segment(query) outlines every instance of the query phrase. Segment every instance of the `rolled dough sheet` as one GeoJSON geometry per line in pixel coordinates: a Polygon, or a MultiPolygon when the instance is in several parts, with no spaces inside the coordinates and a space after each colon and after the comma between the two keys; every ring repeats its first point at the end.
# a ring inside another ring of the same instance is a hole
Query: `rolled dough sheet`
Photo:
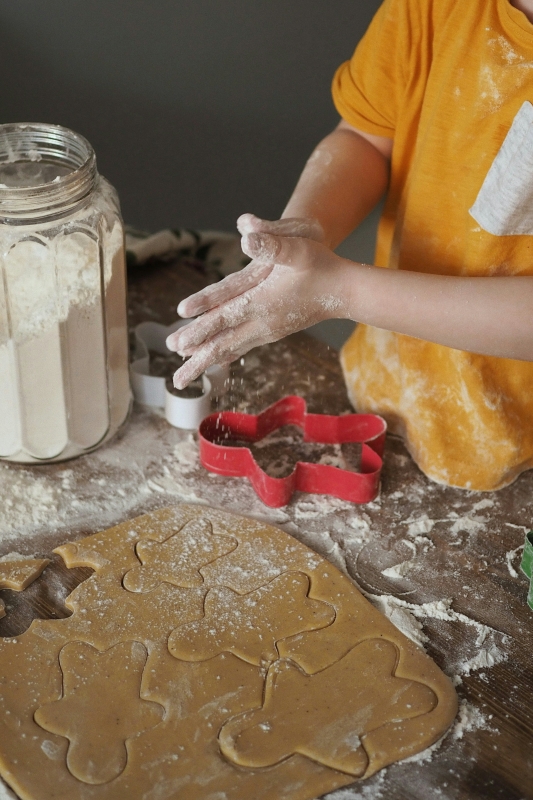
{"type": "Polygon", "coordinates": [[[22,636],[0,640],[0,774],[23,800],[228,800],[270,800],[281,797],[309,800],[369,776],[386,765],[420,752],[442,736],[456,716],[457,698],[450,681],[431,660],[364,599],[352,583],[331,564],[281,530],[254,520],[200,506],[181,505],[141,517],[57,549],[69,567],[90,566],[96,571],[66,599],[73,616],[59,620],[36,620],[22,636]]]}

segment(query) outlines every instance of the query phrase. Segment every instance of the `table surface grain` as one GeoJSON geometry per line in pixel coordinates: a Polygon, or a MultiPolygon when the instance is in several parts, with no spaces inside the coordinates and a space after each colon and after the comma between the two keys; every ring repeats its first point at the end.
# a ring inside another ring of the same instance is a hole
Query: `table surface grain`
{"type": "MultiPolygon", "coordinates": [[[[533,797],[533,655],[533,614],[526,605],[527,581],[519,570],[520,546],[532,520],[533,472],[525,473],[510,487],[496,493],[478,494],[440,486],[423,477],[397,437],[387,438],[380,498],[366,507],[323,501],[297,495],[278,517],[288,531],[342,565],[364,591],[374,595],[393,595],[416,607],[443,599],[454,613],[450,619],[423,618],[427,651],[448,674],[463,674],[457,693],[465,709],[483,717],[482,725],[471,730],[451,732],[427,761],[394,765],[363,785],[357,783],[342,799],[431,800],[519,800],[533,797]],[[493,644],[504,657],[500,662],[467,673],[463,663],[484,648],[490,654],[493,644]],[[414,557],[414,566],[403,578],[384,577],[384,569],[414,557]],[[489,632],[485,643],[478,641],[484,630],[489,632]],[[349,529],[364,534],[348,536],[349,529]]],[[[304,334],[296,334],[281,342],[260,348],[233,367],[231,387],[223,402],[224,407],[256,412],[288,392],[305,396],[310,412],[340,414],[350,410],[336,352],[304,334]]],[[[90,568],[67,569],[60,558],[50,553],[55,546],[99,530],[98,519],[78,518],[73,504],[71,523],[36,525],[34,535],[11,539],[1,553],[17,548],[53,558],[43,575],[23,592],[0,591],[8,612],[0,622],[0,637],[17,635],[26,630],[34,617],[51,618],[69,616],[64,601],[68,593],[91,574],[90,568]]],[[[112,519],[112,523],[194,496],[215,499],[219,507],[272,519],[270,512],[239,479],[207,476],[201,468],[189,472],[187,479],[172,490],[153,462],[149,467],[158,491],[142,493],[112,519]]],[[[206,279],[198,265],[151,263],[129,275],[129,317],[131,326],[148,319],[168,324],[174,321],[177,301],[204,285],[206,279]]],[[[107,464],[151,414],[155,446],[161,440],[161,453],[186,435],[169,427],[159,414],[136,408],[127,427],[99,452],[100,462],[91,454],[68,463],[69,473],[76,480],[71,499],[80,498],[102,462],[107,464]]],[[[56,481],[64,466],[58,464],[34,468],[40,480],[56,481]]],[[[26,477],[32,468],[8,465],[0,475],[0,489],[5,502],[11,471],[22,470],[26,477]]],[[[132,473],[118,470],[115,486],[131,490],[132,473]]]]}

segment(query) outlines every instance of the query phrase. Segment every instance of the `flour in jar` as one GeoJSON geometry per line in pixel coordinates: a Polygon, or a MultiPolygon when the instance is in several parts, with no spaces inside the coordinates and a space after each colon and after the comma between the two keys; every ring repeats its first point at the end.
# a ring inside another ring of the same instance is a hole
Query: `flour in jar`
{"type": "MultiPolygon", "coordinates": [[[[3,225],[0,230],[0,441],[0,456],[14,461],[33,462],[69,457],[94,446],[125,419],[130,401],[127,368],[127,343],[125,307],[123,231],[114,190],[104,179],[98,178],[91,204],[59,220],[15,225],[3,225]]],[[[10,185],[2,173],[4,186],[10,185]]]]}
{"type": "MultiPolygon", "coordinates": [[[[65,321],[73,307],[90,307],[99,303],[101,290],[100,262],[98,235],[91,229],[92,215],[85,209],[70,217],[67,223],[42,223],[13,228],[4,225],[0,230],[0,253],[6,278],[4,286],[0,286],[0,316],[0,341],[8,332],[8,312],[12,338],[18,343],[42,333],[59,322],[65,321]]],[[[111,280],[113,258],[123,247],[122,225],[113,219],[110,229],[105,231],[104,264],[104,278],[106,287],[111,280]]],[[[102,180],[102,199],[107,201],[112,198],[112,188],[102,180]]]]}

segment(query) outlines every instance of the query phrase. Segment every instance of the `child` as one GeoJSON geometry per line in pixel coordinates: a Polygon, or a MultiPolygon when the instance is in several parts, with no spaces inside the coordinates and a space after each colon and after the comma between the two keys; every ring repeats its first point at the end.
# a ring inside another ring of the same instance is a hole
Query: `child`
{"type": "Polygon", "coordinates": [[[438,482],[476,490],[493,490],[508,484],[533,463],[533,105],[533,0],[385,0],[351,59],[337,70],[333,86],[334,101],[343,121],[313,152],[280,222],[268,222],[246,214],[237,221],[244,251],[254,259],[245,270],[184,300],[177,310],[183,317],[202,316],[168,340],[169,347],[190,358],[175,376],[175,385],[181,388],[213,362],[231,362],[252,348],[328,318],[349,318],[361,323],[340,354],[350,397],[357,411],[383,414],[392,431],[402,435],[421,470],[438,482]],[[386,205],[379,227],[375,267],[337,257],[332,250],[358,225],[386,192],[386,205]]]}

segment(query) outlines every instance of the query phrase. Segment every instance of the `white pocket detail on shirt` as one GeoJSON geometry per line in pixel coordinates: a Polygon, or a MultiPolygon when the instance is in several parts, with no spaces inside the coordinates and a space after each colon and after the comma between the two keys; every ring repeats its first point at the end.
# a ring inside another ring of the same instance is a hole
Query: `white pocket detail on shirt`
{"type": "Polygon", "coordinates": [[[504,141],[487,174],[474,204],[469,213],[484,230],[495,235],[533,235],[533,105],[526,100],[519,110],[504,141]]]}

